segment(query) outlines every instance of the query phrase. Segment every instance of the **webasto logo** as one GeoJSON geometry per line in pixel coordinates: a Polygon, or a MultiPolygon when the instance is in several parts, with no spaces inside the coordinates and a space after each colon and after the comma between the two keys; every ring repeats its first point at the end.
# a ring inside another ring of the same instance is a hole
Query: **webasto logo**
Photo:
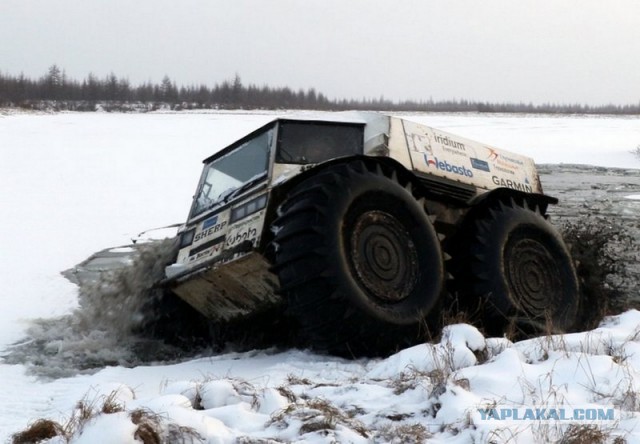
{"type": "Polygon", "coordinates": [[[469,177],[469,178],[473,177],[473,172],[463,166],[455,165],[451,164],[446,161],[440,161],[435,157],[430,157],[426,154],[424,154],[425,161],[429,167],[434,167],[437,169],[451,173],[457,174],[463,176],[469,177]]]}

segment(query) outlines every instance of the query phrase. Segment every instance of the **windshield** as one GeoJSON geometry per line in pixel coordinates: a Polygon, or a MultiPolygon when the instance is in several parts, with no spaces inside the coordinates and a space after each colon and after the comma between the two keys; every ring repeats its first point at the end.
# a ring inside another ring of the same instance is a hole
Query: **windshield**
{"type": "Polygon", "coordinates": [[[266,177],[268,169],[270,147],[273,139],[273,126],[240,145],[237,149],[213,161],[205,166],[201,183],[194,204],[192,216],[196,216],[217,204],[228,200],[242,190],[248,188],[257,181],[266,177]]]}

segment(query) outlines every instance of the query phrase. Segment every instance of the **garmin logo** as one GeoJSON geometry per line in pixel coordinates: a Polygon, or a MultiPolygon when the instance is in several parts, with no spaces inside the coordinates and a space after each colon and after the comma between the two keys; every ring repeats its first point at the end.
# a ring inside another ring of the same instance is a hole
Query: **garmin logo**
{"type": "Polygon", "coordinates": [[[509,188],[520,191],[531,193],[533,192],[533,189],[528,180],[529,179],[525,179],[525,184],[517,181],[496,177],[498,176],[492,176],[492,180],[494,184],[500,187],[504,187],[509,188]]]}
{"type": "Polygon", "coordinates": [[[426,154],[424,154],[425,161],[428,167],[433,167],[439,170],[471,178],[473,176],[473,172],[463,166],[450,164],[446,161],[440,161],[435,157],[430,157],[426,154]]]}

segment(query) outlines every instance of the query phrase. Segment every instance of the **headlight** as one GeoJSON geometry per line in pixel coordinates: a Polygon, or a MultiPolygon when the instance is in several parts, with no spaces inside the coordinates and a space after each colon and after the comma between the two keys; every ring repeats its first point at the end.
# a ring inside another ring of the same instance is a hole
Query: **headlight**
{"type": "Polygon", "coordinates": [[[194,237],[195,232],[195,228],[194,228],[182,233],[180,243],[180,247],[181,249],[186,247],[192,244],[194,237]]]}

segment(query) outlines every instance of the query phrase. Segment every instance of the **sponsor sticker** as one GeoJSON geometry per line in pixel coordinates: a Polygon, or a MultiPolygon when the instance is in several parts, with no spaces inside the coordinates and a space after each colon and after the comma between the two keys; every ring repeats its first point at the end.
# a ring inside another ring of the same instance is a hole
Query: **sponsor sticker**
{"type": "Polygon", "coordinates": [[[238,244],[243,241],[248,240],[254,241],[257,237],[258,233],[257,227],[252,226],[248,226],[243,229],[235,232],[231,234],[227,240],[227,246],[231,247],[238,244]]]}
{"type": "Polygon", "coordinates": [[[444,136],[434,133],[434,140],[444,146],[452,148],[456,150],[462,151],[466,151],[465,144],[448,137],[449,136],[444,136]]]}
{"type": "Polygon", "coordinates": [[[203,223],[203,230],[205,230],[217,224],[218,220],[218,215],[214,215],[213,217],[206,219],[203,223]]]}
{"type": "Polygon", "coordinates": [[[470,158],[472,167],[475,169],[481,170],[486,172],[490,172],[490,167],[487,161],[471,157],[473,158],[470,158]]]}
{"type": "Polygon", "coordinates": [[[440,161],[435,157],[431,157],[424,153],[424,158],[426,163],[428,167],[433,167],[439,170],[468,177],[470,178],[473,177],[473,172],[469,169],[461,165],[450,164],[448,161],[440,161]]]}
{"type": "Polygon", "coordinates": [[[189,253],[189,262],[194,262],[204,258],[210,257],[215,255],[221,251],[224,245],[225,240],[225,236],[220,236],[210,241],[205,243],[198,247],[192,249],[189,253]]]}
{"type": "Polygon", "coordinates": [[[500,187],[504,187],[530,193],[533,192],[533,188],[529,182],[526,178],[524,183],[514,180],[501,178],[497,176],[492,176],[492,182],[496,185],[500,187]]]}
{"type": "Polygon", "coordinates": [[[195,235],[194,239],[194,243],[204,239],[215,234],[217,234],[227,226],[227,221],[223,221],[219,223],[214,223],[212,226],[212,223],[207,224],[207,221],[211,221],[213,219],[217,220],[217,216],[214,217],[203,222],[203,230],[195,235]]]}
{"type": "Polygon", "coordinates": [[[232,247],[244,241],[249,240],[255,243],[260,234],[260,232],[262,225],[262,218],[265,211],[261,211],[254,216],[239,223],[231,227],[231,229],[226,238],[226,247],[232,247]]]}

